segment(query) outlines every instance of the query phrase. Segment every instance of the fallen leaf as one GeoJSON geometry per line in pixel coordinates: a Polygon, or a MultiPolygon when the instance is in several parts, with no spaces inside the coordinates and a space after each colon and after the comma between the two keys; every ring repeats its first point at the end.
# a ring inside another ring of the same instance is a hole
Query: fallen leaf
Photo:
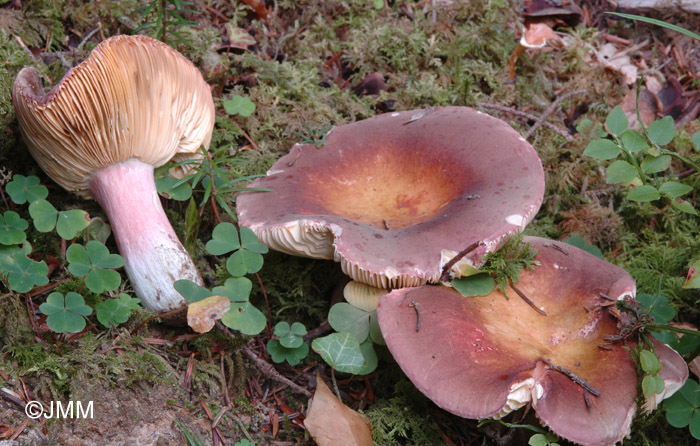
{"type": "Polygon", "coordinates": [[[317,373],[317,385],[309,413],[304,422],[306,428],[319,446],[372,446],[373,442],[368,421],[366,417],[344,405],[333,393],[317,373]]]}
{"type": "MultiPolygon", "coordinates": [[[[643,88],[639,95],[639,114],[645,126],[656,120],[660,111],[661,104],[657,96],[646,88],[643,88]]],[[[636,88],[632,88],[623,99],[620,105],[628,119],[629,124],[629,128],[634,129],[639,128],[637,116],[637,99],[636,88]]]]}
{"type": "Polygon", "coordinates": [[[249,46],[255,45],[257,43],[254,37],[244,29],[234,26],[230,23],[226,25],[226,28],[229,40],[229,47],[238,49],[247,50],[249,46]]]}
{"type": "Polygon", "coordinates": [[[215,324],[216,320],[220,319],[223,315],[229,311],[230,307],[230,300],[224,296],[212,296],[193,303],[188,306],[187,317],[187,323],[196,333],[205,333],[211,330],[215,324]]]}
{"type": "Polygon", "coordinates": [[[600,50],[595,53],[598,60],[605,68],[620,72],[625,76],[625,82],[628,84],[633,84],[636,80],[638,76],[638,70],[636,66],[632,64],[630,58],[625,51],[618,51],[616,46],[611,43],[607,43],[602,46],[600,50]]]}

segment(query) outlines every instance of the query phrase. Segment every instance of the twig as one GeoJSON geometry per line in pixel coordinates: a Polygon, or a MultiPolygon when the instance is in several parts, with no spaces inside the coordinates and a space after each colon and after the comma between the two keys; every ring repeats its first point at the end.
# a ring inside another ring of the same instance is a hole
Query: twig
{"type": "Polygon", "coordinates": [[[78,49],[82,48],[84,44],[100,30],[102,26],[101,21],[96,28],[86,35],[86,36],[80,43],[77,47],[77,49],[78,49]]]}
{"type": "Polygon", "coordinates": [[[421,327],[421,316],[419,308],[419,303],[414,299],[412,299],[412,303],[408,306],[412,306],[415,310],[417,316],[416,331],[417,332],[419,332],[421,327]]]}
{"type": "Polygon", "coordinates": [[[299,394],[301,394],[309,398],[312,396],[311,392],[295,383],[282,375],[270,364],[264,360],[258,357],[256,353],[248,347],[243,347],[243,351],[254,363],[261,372],[269,378],[286,385],[293,391],[299,394]]]}
{"type": "Polygon", "coordinates": [[[584,379],[579,377],[573,372],[569,370],[559,366],[553,365],[548,359],[544,362],[546,362],[550,368],[563,374],[573,381],[575,383],[582,387],[584,390],[597,397],[602,393],[592,386],[584,379]]]}
{"type": "Polygon", "coordinates": [[[525,137],[526,140],[530,138],[534,133],[545,121],[559,106],[563,101],[573,96],[587,93],[587,90],[581,89],[564,94],[560,96],[547,108],[531,127],[526,134],[525,137]]]}
{"type": "MultiPolygon", "coordinates": [[[[539,118],[536,116],[529,113],[524,112],[512,108],[490,103],[481,102],[476,105],[478,105],[485,108],[489,108],[513,114],[536,122],[539,118]]],[[[558,134],[570,142],[574,140],[569,133],[562,129],[546,121],[541,124],[554,132],[558,134]]]]}
{"type": "Polygon", "coordinates": [[[444,265],[439,281],[443,281],[447,280],[449,276],[450,270],[455,264],[469,253],[477,248],[482,245],[483,245],[483,241],[478,241],[471,244],[461,251],[454,257],[444,265]]]}
{"type": "Polygon", "coordinates": [[[537,312],[545,316],[547,316],[547,314],[543,309],[539,307],[528,297],[518,288],[516,287],[514,283],[511,282],[510,286],[521,298],[537,312]]]}
{"type": "Polygon", "coordinates": [[[304,341],[312,340],[322,335],[331,330],[331,327],[328,321],[329,320],[325,320],[317,327],[313,329],[303,336],[304,341]]]}
{"type": "Polygon", "coordinates": [[[257,278],[265,301],[267,313],[267,317],[266,332],[268,339],[272,339],[271,322],[271,314],[268,296],[261,278],[259,274],[255,273],[256,278],[257,278]]]}

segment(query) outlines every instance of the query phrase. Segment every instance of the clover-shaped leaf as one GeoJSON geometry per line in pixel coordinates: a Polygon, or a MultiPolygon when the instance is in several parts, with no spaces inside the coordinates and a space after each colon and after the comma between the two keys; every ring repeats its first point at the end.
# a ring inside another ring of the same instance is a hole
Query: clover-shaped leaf
{"type": "Polygon", "coordinates": [[[298,347],[292,348],[287,348],[282,345],[280,340],[272,339],[267,343],[267,350],[274,362],[279,363],[286,361],[293,366],[297,364],[309,354],[309,345],[302,342],[298,347]]]}
{"type": "Polygon", "coordinates": [[[304,325],[298,322],[293,323],[291,326],[286,322],[283,321],[278,323],[274,328],[273,332],[275,336],[279,337],[279,341],[282,346],[289,349],[294,349],[300,347],[303,343],[303,336],[307,334],[307,331],[304,325]]]}
{"type": "Polygon", "coordinates": [[[240,244],[237,230],[233,224],[226,222],[217,225],[212,232],[212,238],[206,245],[206,250],[213,255],[223,255],[236,250],[240,248],[240,244]]]}
{"type": "Polygon", "coordinates": [[[659,324],[664,324],[670,321],[675,317],[676,313],[675,309],[670,305],[666,297],[660,294],[653,295],[647,294],[642,294],[637,296],[637,300],[644,309],[648,311],[651,316],[654,317],[655,322],[659,324]]]}
{"type": "Polygon", "coordinates": [[[47,298],[46,302],[40,305],[39,309],[44,314],[48,316],[46,322],[50,329],[58,333],[76,333],[84,329],[86,324],[84,317],[92,313],[92,309],[86,305],[83,298],[80,294],[73,292],[68,292],[65,297],[61,293],[53,292],[47,298]]]}
{"type": "Polygon", "coordinates": [[[268,251],[268,247],[260,242],[254,232],[250,228],[244,227],[240,227],[240,234],[241,246],[245,249],[257,253],[262,254],[266,254],[268,251]]]}
{"type": "Polygon", "coordinates": [[[49,232],[55,228],[58,212],[52,204],[42,198],[34,201],[30,204],[28,209],[34,225],[39,232],[49,232]]]}
{"type": "Polygon", "coordinates": [[[26,240],[26,235],[24,231],[28,228],[28,222],[20,217],[16,212],[8,211],[1,215],[0,216],[0,244],[7,245],[16,245],[22,243],[26,240]]]}
{"type": "Polygon", "coordinates": [[[55,228],[59,236],[66,240],[71,240],[77,236],[77,234],[88,226],[90,222],[88,214],[84,211],[80,210],[57,211],[53,205],[44,199],[40,199],[32,202],[29,206],[29,212],[35,227],[40,232],[49,232],[55,228]]]}
{"type": "Polygon", "coordinates": [[[324,361],[339,371],[348,373],[357,374],[363,371],[365,364],[365,359],[362,353],[359,342],[350,333],[333,333],[327,336],[315,339],[312,343],[312,349],[322,357],[324,361]]]}
{"type": "Polygon", "coordinates": [[[264,314],[254,306],[248,302],[238,303],[236,302],[231,304],[231,308],[221,319],[223,324],[244,334],[249,335],[255,335],[260,333],[266,326],[267,320],[264,314]]]}
{"type": "Polygon", "coordinates": [[[37,262],[28,257],[27,258],[28,250],[20,248],[7,248],[2,250],[4,254],[0,256],[0,274],[6,277],[10,289],[22,293],[27,292],[36,286],[44,285],[48,283],[48,267],[45,261],[37,262]]]}
{"type": "Polygon", "coordinates": [[[87,243],[86,248],[79,244],[74,244],[69,247],[66,252],[66,259],[69,263],[68,270],[75,276],[80,277],[85,276],[85,285],[94,293],[100,293],[117,289],[121,282],[121,276],[111,268],[118,268],[124,266],[124,260],[119,254],[111,254],[105,245],[100,242],[94,240],[87,243]]]}
{"type": "Polygon", "coordinates": [[[666,418],[670,425],[677,428],[682,428],[689,426],[691,435],[696,439],[700,439],[700,389],[697,382],[692,379],[688,379],[683,387],[663,403],[666,410],[666,418]]]}
{"type": "Polygon", "coordinates": [[[258,272],[263,267],[263,258],[261,254],[241,248],[229,257],[226,263],[226,268],[231,275],[235,277],[240,277],[250,273],[250,274],[258,272]]]}
{"type": "Polygon", "coordinates": [[[48,197],[48,189],[44,186],[39,184],[40,181],[38,177],[34,176],[30,176],[26,177],[22,175],[16,174],[10,182],[6,185],[5,189],[14,203],[19,204],[29,203],[48,197]]]}
{"type": "Polygon", "coordinates": [[[164,176],[155,180],[157,192],[166,198],[181,201],[189,200],[192,195],[192,188],[190,184],[183,180],[168,176],[164,176]]]}
{"type": "Polygon", "coordinates": [[[233,115],[238,114],[244,117],[250,116],[255,110],[255,105],[248,97],[244,97],[239,95],[234,95],[232,99],[225,101],[223,105],[225,110],[228,114],[233,115]]]}
{"type": "MultiPolygon", "coordinates": [[[[214,295],[212,292],[205,288],[200,286],[188,279],[182,279],[175,281],[173,285],[175,290],[179,292],[188,303],[194,303],[214,295]]],[[[252,290],[252,283],[251,288],[252,290]]]]}
{"type": "Polygon", "coordinates": [[[130,316],[131,311],[139,308],[140,299],[132,297],[124,293],[120,293],[119,299],[108,299],[98,304],[95,308],[96,315],[99,322],[106,327],[116,326],[127,321],[130,316]]]}
{"type": "Polygon", "coordinates": [[[57,232],[60,237],[66,240],[72,240],[77,236],[79,232],[86,228],[89,225],[90,221],[89,215],[84,210],[69,210],[67,211],[60,211],[57,216],[56,229],[57,232]]]}

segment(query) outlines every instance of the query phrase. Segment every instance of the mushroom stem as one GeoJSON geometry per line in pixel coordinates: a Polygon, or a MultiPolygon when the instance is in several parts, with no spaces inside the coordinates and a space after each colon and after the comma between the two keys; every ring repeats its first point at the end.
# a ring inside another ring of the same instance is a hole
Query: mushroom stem
{"type": "Polygon", "coordinates": [[[176,235],[166,216],[157,193],[153,173],[153,165],[132,159],[99,170],[91,176],[89,184],[90,190],[102,207],[111,224],[119,250],[125,261],[125,269],[137,295],[146,307],[157,312],[175,310],[184,306],[186,302],[172,285],[178,279],[188,279],[202,286],[202,280],[193,262],[176,235]]]}

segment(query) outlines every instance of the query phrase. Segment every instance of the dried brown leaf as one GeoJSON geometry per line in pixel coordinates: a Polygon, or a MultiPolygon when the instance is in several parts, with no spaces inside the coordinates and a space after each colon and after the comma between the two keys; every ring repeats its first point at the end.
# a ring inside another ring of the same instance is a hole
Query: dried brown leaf
{"type": "Polygon", "coordinates": [[[309,413],[304,422],[306,428],[319,446],[372,446],[373,442],[368,420],[364,416],[344,405],[333,393],[317,373],[317,385],[309,413]]]}
{"type": "Polygon", "coordinates": [[[230,302],[228,298],[223,296],[212,296],[200,301],[192,303],[188,306],[187,317],[187,323],[196,333],[204,333],[210,331],[215,324],[216,320],[220,319],[230,308],[230,302]]]}

